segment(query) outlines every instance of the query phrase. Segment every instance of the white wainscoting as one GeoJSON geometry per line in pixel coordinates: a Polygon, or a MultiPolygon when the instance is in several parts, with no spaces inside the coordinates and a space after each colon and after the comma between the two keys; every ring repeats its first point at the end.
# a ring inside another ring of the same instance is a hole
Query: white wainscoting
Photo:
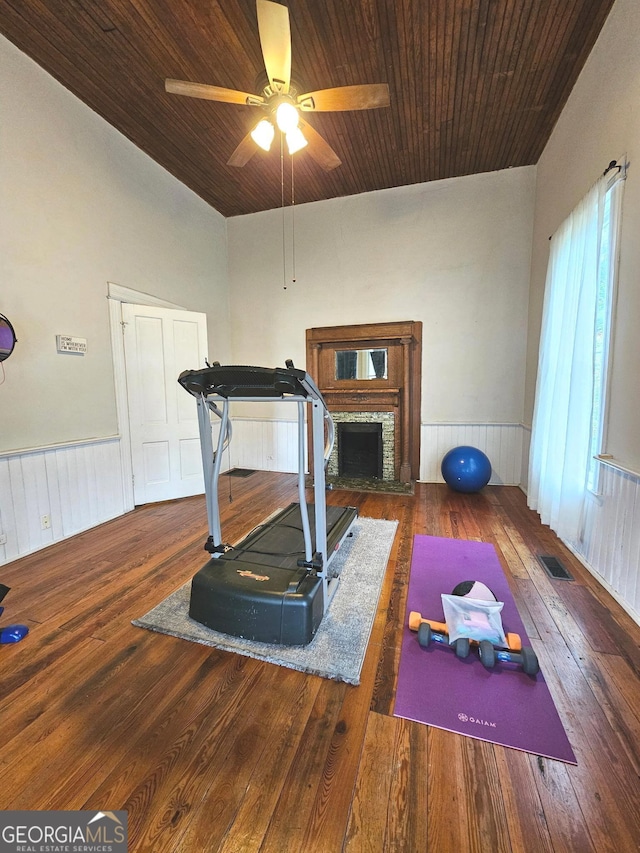
{"type": "Polygon", "coordinates": [[[233,435],[231,444],[229,448],[231,461],[230,466],[223,457],[222,464],[223,470],[232,467],[281,472],[298,472],[298,425],[296,420],[271,420],[254,418],[234,417],[232,423],[233,435]]]}
{"type": "Polygon", "coordinates": [[[421,453],[420,480],[424,482],[443,482],[440,466],[443,457],[452,448],[463,445],[473,446],[484,452],[489,458],[492,468],[491,484],[520,485],[522,473],[523,428],[521,424],[482,424],[422,423],[421,428],[421,453]]]}
{"type": "Polygon", "coordinates": [[[531,440],[531,426],[522,424],[522,445],[521,468],[521,474],[520,487],[525,494],[528,494],[528,475],[529,459],[531,440]]]}
{"type": "Polygon", "coordinates": [[[0,565],[35,551],[120,515],[130,508],[125,506],[119,436],[109,438],[0,454],[0,534],[6,535],[6,543],[0,545],[0,565]],[[51,527],[43,529],[42,516],[49,516],[51,527]]]}
{"type": "MultiPolygon", "coordinates": [[[[638,624],[640,624],[640,475],[620,468],[613,462],[607,463],[602,462],[600,494],[587,496],[582,537],[579,542],[564,542],[582,563],[604,586],[638,624]]],[[[523,425],[522,481],[521,488],[526,494],[528,481],[528,459],[532,428],[523,425]]]]}
{"type": "Polygon", "coordinates": [[[587,499],[583,537],[581,542],[573,545],[573,549],[584,564],[604,585],[635,620],[640,624],[640,476],[609,465],[603,465],[600,496],[587,499]]]}

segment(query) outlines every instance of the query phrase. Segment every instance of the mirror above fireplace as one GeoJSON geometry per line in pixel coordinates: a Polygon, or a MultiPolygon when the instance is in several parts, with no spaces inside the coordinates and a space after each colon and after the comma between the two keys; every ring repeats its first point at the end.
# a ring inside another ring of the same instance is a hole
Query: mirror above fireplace
{"type": "Polygon", "coordinates": [[[335,380],[364,380],[387,379],[387,348],[378,348],[377,349],[335,350],[335,380]]]}

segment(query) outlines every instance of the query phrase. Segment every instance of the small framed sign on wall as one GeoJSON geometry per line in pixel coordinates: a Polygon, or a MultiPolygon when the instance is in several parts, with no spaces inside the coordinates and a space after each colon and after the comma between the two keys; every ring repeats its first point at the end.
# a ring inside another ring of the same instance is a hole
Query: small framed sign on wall
{"type": "Polygon", "coordinates": [[[57,335],[56,337],[57,349],[58,353],[86,355],[87,350],[87,339],[65,335],[57,335]]]}

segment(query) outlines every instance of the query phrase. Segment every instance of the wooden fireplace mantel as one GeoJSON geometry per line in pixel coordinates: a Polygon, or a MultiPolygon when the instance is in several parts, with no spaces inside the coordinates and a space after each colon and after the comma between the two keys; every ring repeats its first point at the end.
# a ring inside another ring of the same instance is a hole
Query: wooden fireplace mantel
{"type": "Polygon", "coordinates": [[[306,348],[307,370],[315,380],[326,401],[330,411],[393,411],[395,416],[396,478],[403,482],[408,482],[419,477],[422,323],[418,321],[407,321],[375,324],[349,325],[308,329],[306,333],[306,348]],[[379,349],[387,349],[387,377],[383,379],[335,379],[336,351],[343,350],[379,349]]]}
{"type": "Polygon", "coordinates": [[[366,390],[332,389],[327,389],[322,392],[330,410],[349,411],[367,411],[390,410],[398,407],[401,399],[401,388],[379,388],[366,390]]]}

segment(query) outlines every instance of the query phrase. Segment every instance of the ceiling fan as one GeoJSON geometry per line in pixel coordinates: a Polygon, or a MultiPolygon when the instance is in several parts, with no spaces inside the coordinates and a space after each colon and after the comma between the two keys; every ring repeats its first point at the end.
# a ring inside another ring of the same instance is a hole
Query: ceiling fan
{"type": "Polygon", "coordinates": [[[298,94],[291,78],[291,42],[289,12],[287,7],[271,0],[257,0],[257,12],[259,36],[268,82],[260,95],[205,84],[169,79],[165,80],[165,90],[170,93],[228,103],[260,107],[267,114],[242,140],[228,160],[229,166],[243,167],[257,150],[256,145],[268,151],[275,135],[275,126],[285,135],[290,155],[306,147],[310,155],[327,171],[341,165],[340,159],[324,138],[300,117],[300,112],[344,111],[369,109],[390,106],[389,89],[386,83],[343,86],[298,94]]]}

